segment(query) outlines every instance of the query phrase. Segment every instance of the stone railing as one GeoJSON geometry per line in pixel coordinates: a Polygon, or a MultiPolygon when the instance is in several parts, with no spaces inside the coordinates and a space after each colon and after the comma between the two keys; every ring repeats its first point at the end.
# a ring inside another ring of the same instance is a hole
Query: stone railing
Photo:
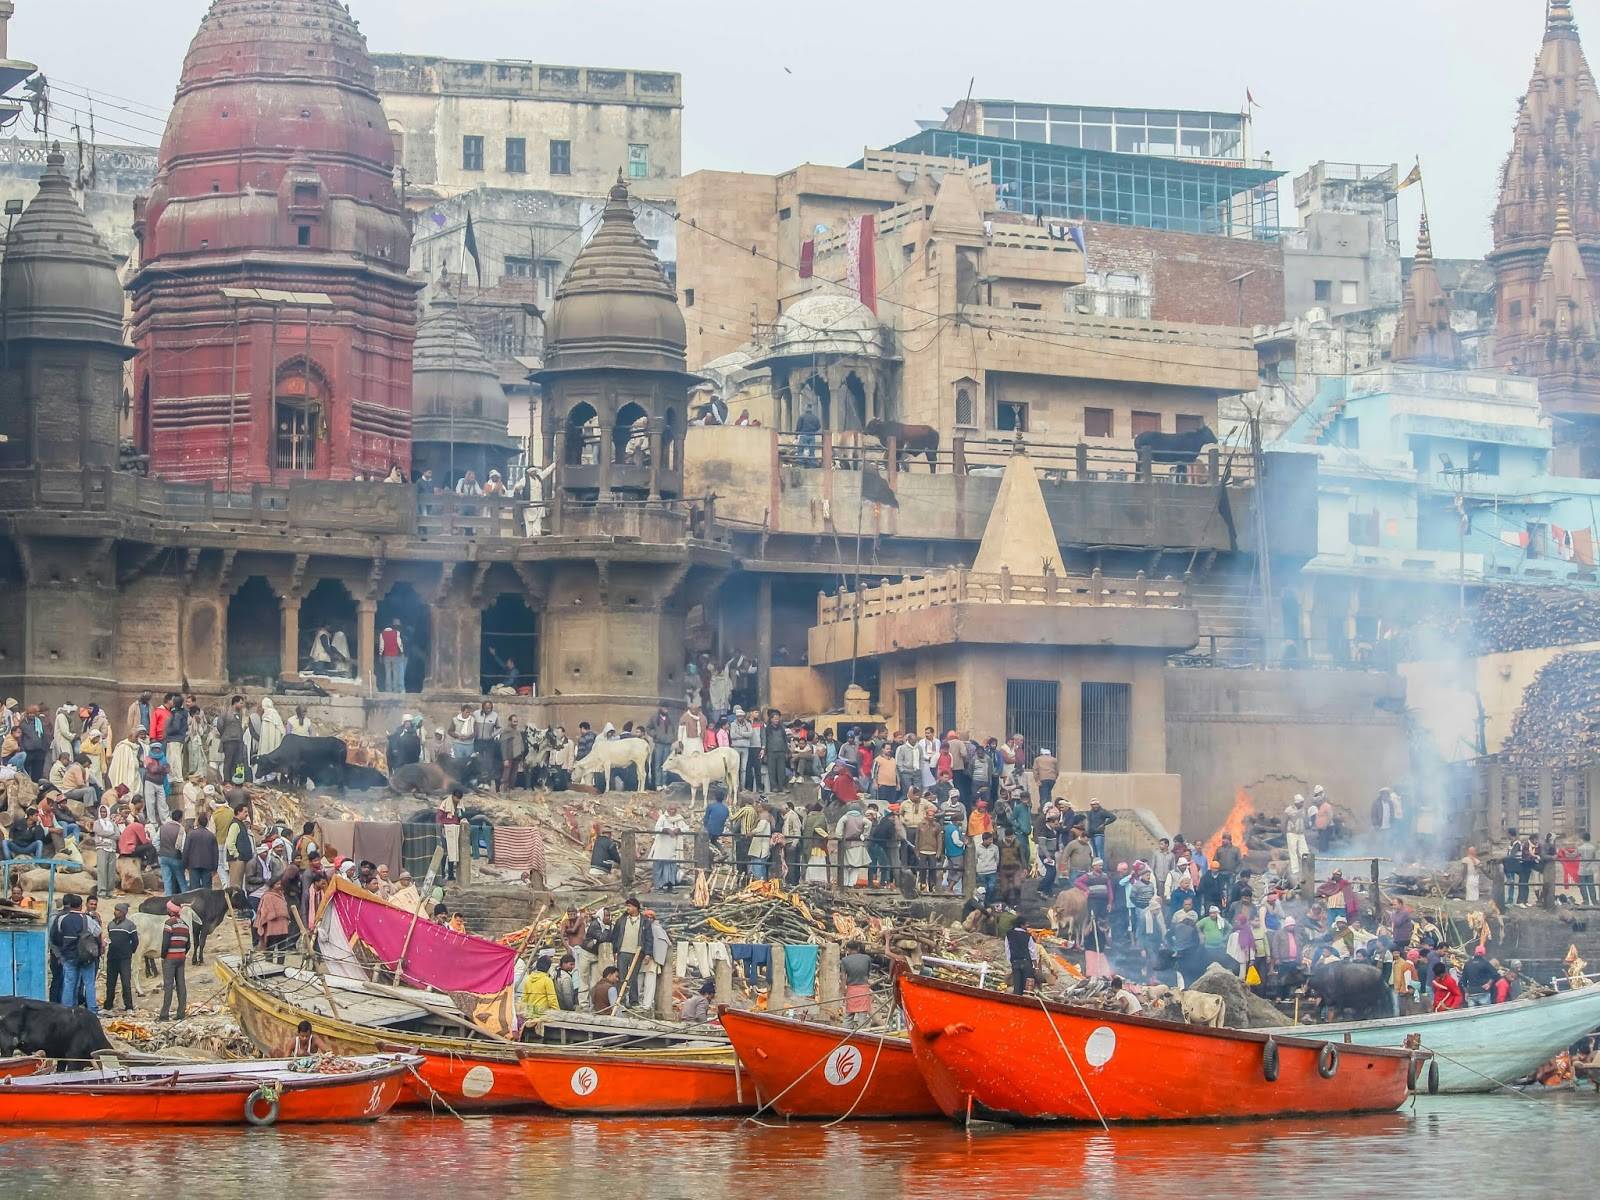
{"type": "MultiPolygon", "coordinates": [[[[1141,572],[1132,579],[1107,579],[1097,570],[1086,576],[1063,576],[1050,572],[1039,575],[1015,575],[1005,568],[997,574],[981,573],[962,568],[955,568],[860,589],[859,608],[862,619],[958,604],[1001,605],[1037,605],[1057,607],[1113,607],[1151,609],[1180,609],[1190,607],[1184,582],[1170,577],[1152,582],[1141,572]]],[[[842,592],[818,597],[818,626],[847,623],[855,617],[858,593],[842,592]]]]}
{"type": "Polygon", "coordinates": [[[1095,342],[1123,340],[1180,344],[1185,346],[1253,352],[1253,343],[1247,329],[1094,316],[1085,314],[1049,314],[1044,312],[977,305],[961,305],[961,316],[977,329],[1055,339],[1076,337],[1095,342]]]}

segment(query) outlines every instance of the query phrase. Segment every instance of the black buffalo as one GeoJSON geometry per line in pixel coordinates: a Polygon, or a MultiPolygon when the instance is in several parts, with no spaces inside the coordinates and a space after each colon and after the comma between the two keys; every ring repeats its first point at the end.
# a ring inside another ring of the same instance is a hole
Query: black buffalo
{"type": "Polygon", "coordinates": [[[347,745],[337,737],[312,737],[288,734],[276,749],[257,757],[255,766],[257,774],[276,773],[288,781],[312,780],[318,785],[341,790],[347,787],[368,788],[385,786],[386,780],[372,768],[349,763],[347,745]]]}
{"type": "Polygon", "coordinates": [[[191,931],[192,957],[197,964],[204,964],[204,952],[208,936],[218,928],[231,911],[247,913],[251,912],[248,899],[241,889],[220,890],[200,889],[169,896],[154,896],[141,901],[138,912],[165,915],[168,902],[192,908],[199,925],[191,931]]]}
{"type": "Polygon", "coordinates": [[[1193,463],[1205,447],[1218,441],[1214,432],[1207,426],[1202,425],[1200,429],[1179,433],[1149,431],[1139,434],[1134,441],[1135,449],[1141,456],[1147,451],[1152,464],[1175,464],[1174,477],[1186,479],[1189,464],[1193,463]]]}
{"type": "Polygon", "coordinates": [[[481,763],[477,755],[459,759],[447,756],[430,763],[410,764],[392,771],[387,784],[394,793],[402,795],[439,795],[453,787],[472,788],[481,776],[481,763]]]}
{"type": "Polygon", "coordinates": [[[1318,1001],[1320,1014],[1336,1020],[1346,1013],[1349,1019],[1361,1020],[1392,1015],[1393,1010],[1392,991],[1377,967],[1369,964],[1335,960],[1323,962],[1312,969],[1307,984],[1308,992],[1318,1001]]]}
{"type": "Polygon", "coordinates": [[[0,997],[0,1057],[42,1054],[59,1062],[67,1069],[76,1070],[90,1065],[94,1054],[112,1049],[97,1018],[86,1009],[61,1005],[19,997],[0,997]]]}

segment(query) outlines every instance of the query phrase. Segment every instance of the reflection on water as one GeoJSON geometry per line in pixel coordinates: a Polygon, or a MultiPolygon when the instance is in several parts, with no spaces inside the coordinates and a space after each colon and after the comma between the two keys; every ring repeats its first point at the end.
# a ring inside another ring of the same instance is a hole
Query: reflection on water
{"type": "Polygon", "coordinates": [[[0,1175],[7,1197],[95,1197],[116,1188],[122,1196],[364,1195],[597,1194],[608,1200],[744,1200],[757,1191],[790,1200],[976,1196],[1061,1197],[1118,1193],[1157,1198],[1214,1195],[1236,1200],[1267,1194],[1288,1197],[1374,1195],[1420,1188],[1429,1196],[1487,1195],[1515,1160],[1516,1195],[1588,1194],[1590,1149],[1600,1135],[1600,1098],[1590,1092],[1525,1099],[1508,1096],[1424,1099],[1395,1115],[1303,1122],[1126,1128],[1112,1131],[1044,1129],[964,1132],[939,1123],[762,1126],[740,1121],[573,1120],[542,1117],[451,1118],[400,1117],[369,1126],[269,1130],[146,1130],[20,1131],[0,1141],[0,1175]]]}

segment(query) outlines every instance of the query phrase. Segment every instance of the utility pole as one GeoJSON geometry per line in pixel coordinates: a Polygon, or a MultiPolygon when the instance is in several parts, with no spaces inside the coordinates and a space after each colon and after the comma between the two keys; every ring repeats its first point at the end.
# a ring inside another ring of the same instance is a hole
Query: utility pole
{"type": "Polygon", "coordinates": [[[1257,549],[1257,560],[1263,604],[1263,667],[1271,664],[1274,641],[1274,601],[1271,576],[1269,532],[1266,508],[1264,457],[1261,428],[1260,407],[1251,412],[1249,423],[1255,480],[1254,502],[1257,549]]]}

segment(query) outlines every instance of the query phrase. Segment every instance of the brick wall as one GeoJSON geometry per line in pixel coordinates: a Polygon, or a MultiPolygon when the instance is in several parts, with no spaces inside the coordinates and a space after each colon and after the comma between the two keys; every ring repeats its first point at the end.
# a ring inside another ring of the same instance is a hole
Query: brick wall
{"type": "Polygon", "coordinates": [[[1271,324],[1284,320],[1283,254],[1280,244],[1181,233],[1091,222],[1086,226],[1087,270],[1098,272],[1123,272],[1141,275],[1152,293],[1152,319],[1202,324],[1237,325],[1240,287],[1228,281],[1248,272],[1254,272],[1243,284],[1244,325],[1271,324]]]}

